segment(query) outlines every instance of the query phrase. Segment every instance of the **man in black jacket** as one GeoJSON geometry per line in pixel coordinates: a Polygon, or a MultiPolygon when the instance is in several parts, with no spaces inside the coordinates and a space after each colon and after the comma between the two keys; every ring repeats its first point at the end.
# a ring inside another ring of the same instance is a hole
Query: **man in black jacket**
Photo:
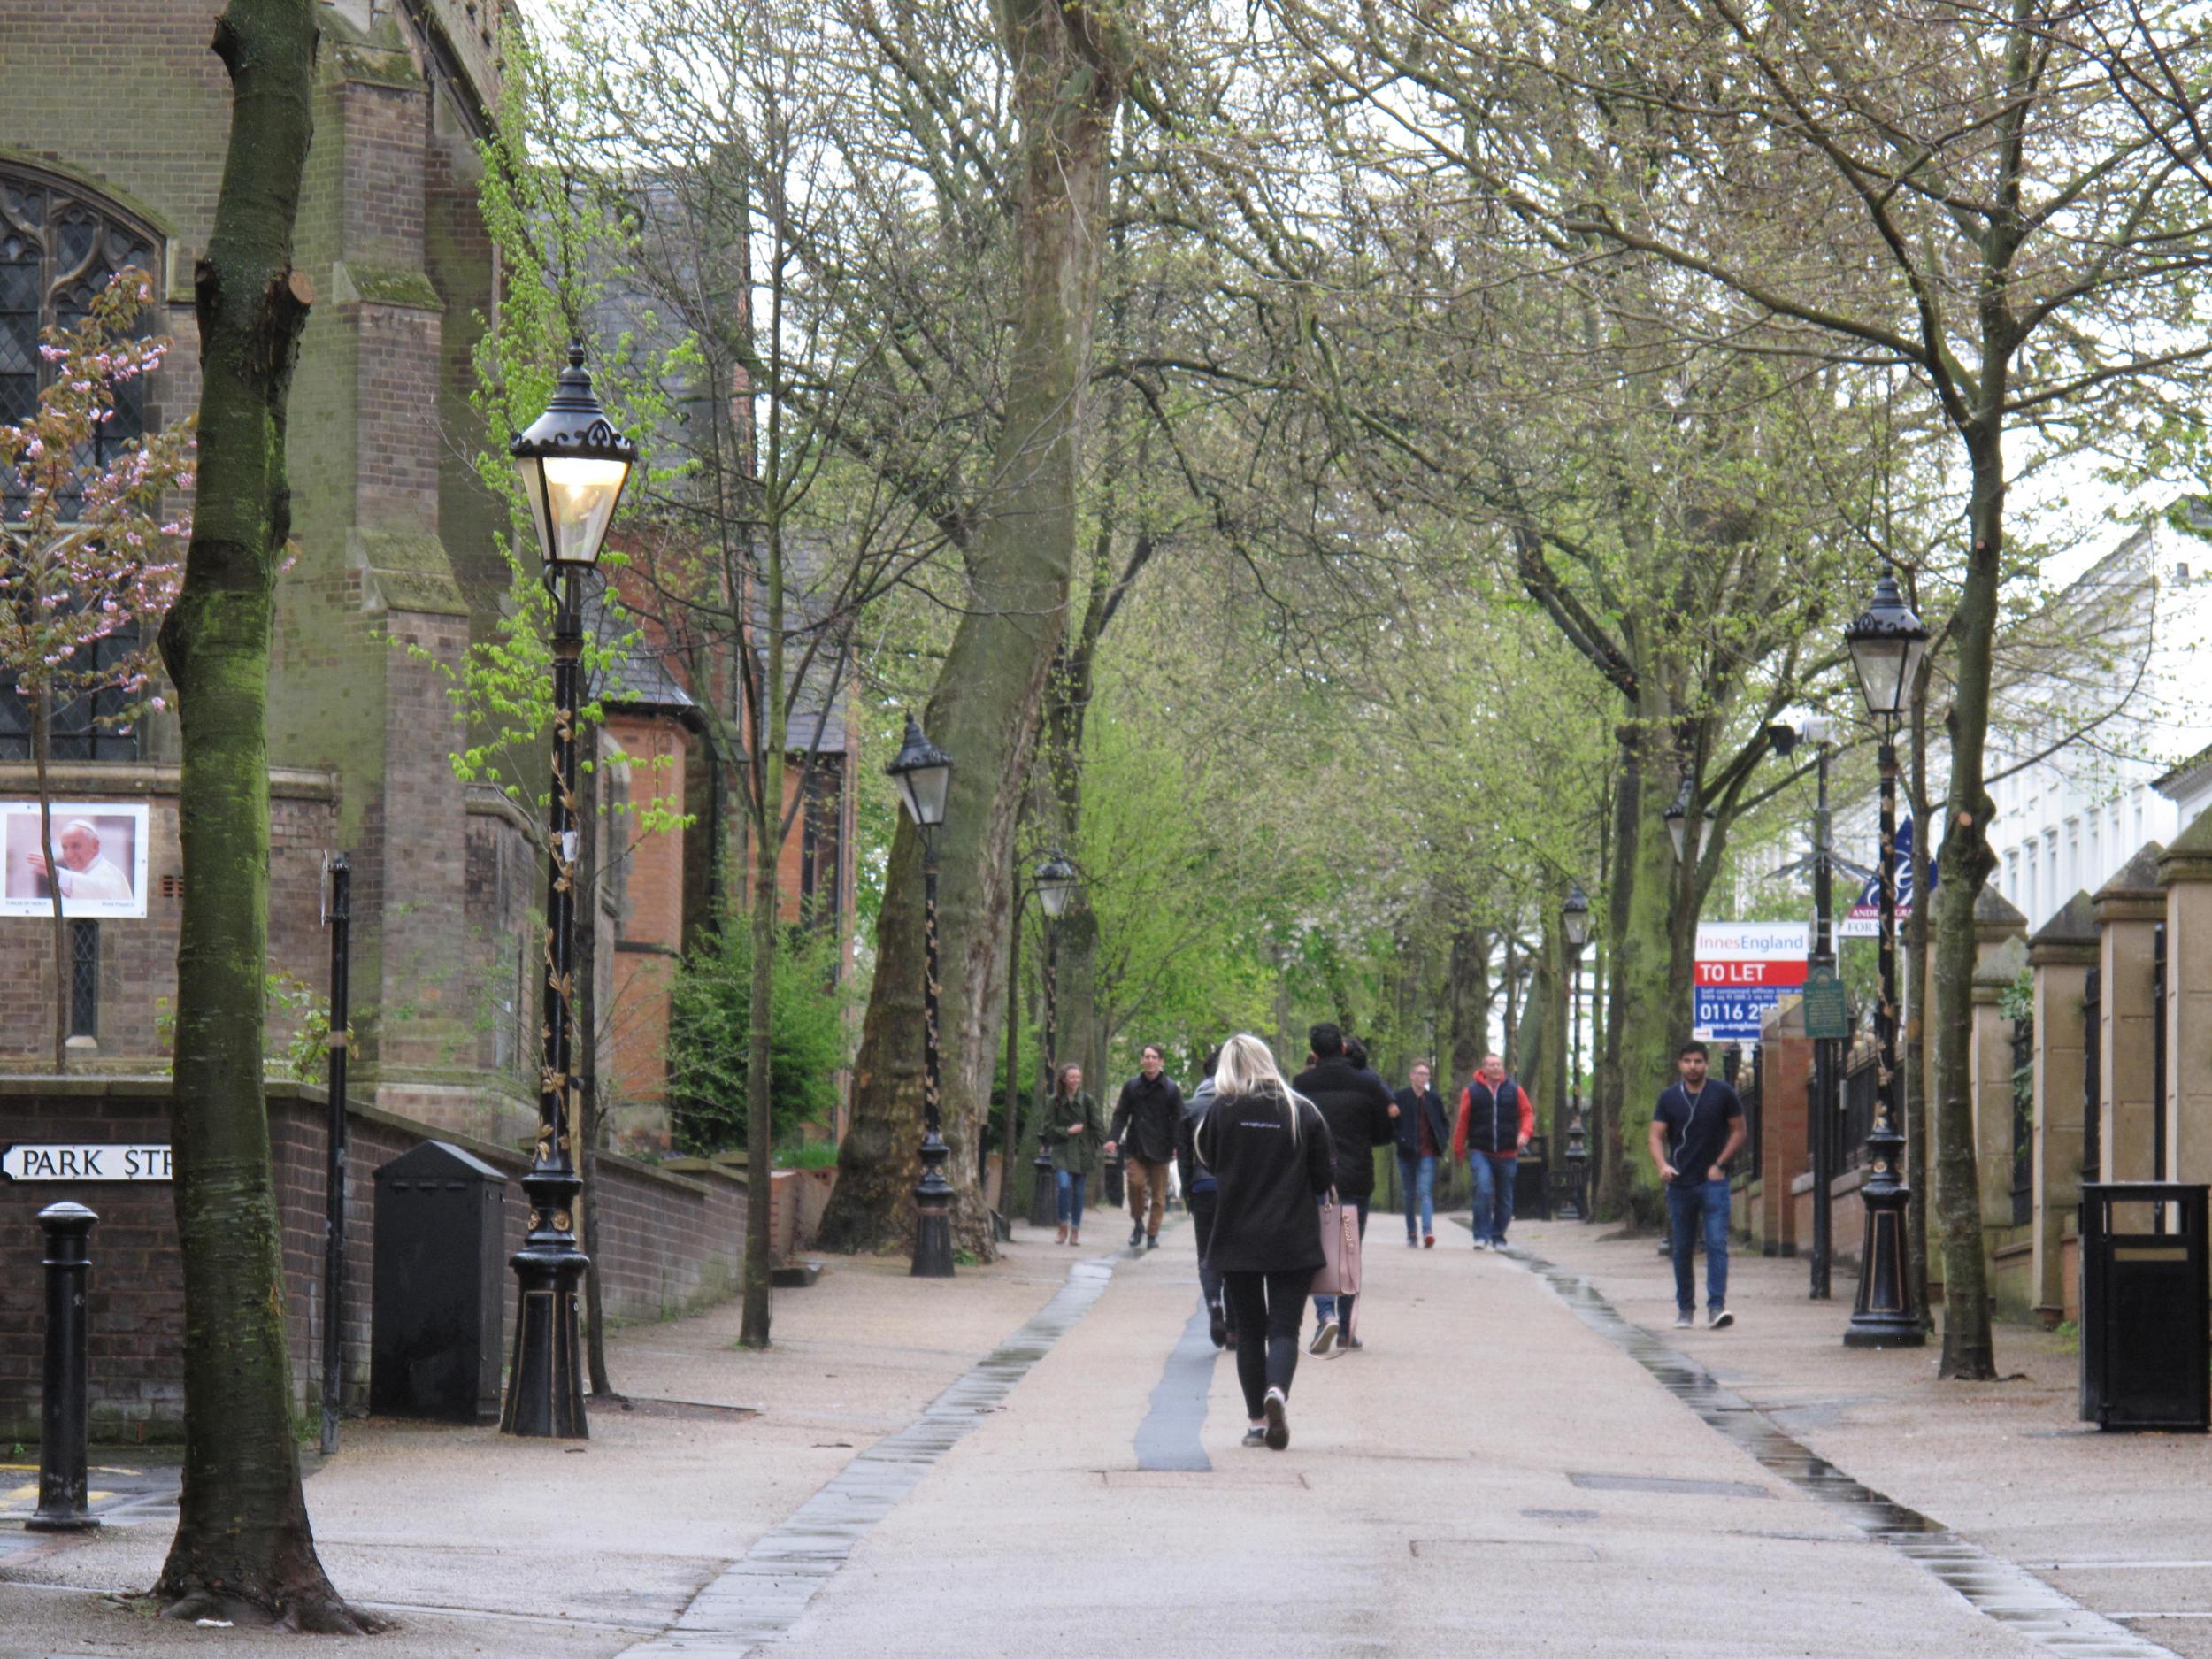
{"type": "Polygon", "coordinates": [[[1404,1198],[1408,1247],[1433,1248],[1433,1178],[1438,1161],[1451,1146],[1452,1130],[1441,1096],[1431,1087],[1432,1068],[1425,1062],[1416,1062],[1410,1069],[1409,1087],[1396,1091],[1395,1135],[1404,1198]]]}
{"type": "MultiPolygon", "coordinates": [[[[1323,1022],[1310,1030],[1312,1065],[1293,1082],[1295,1092],[1314,1102],[1331,1132],[1340,1201],[1356,1207],[1360,1236],[1363,1238],[1373,1187],[1373,1149],[1394,1138],[1394,1122],[1400,1110],[1386,1087],[1374,1073],[1354,1065],[1346,1054],[1346,1041],[1337,1025],[1323,1022]]],[[[1363,1346],[1350,1333],[1354,1298],[1317,1295],[1315,1301],[1318,1327],[1308,1351],[1317,1356],[1327,1353],[1341,1334],[1346,1348],[1363,1346]]]]}
{"type": "Polygon", "coordinates": [[[1156,1248],[1164,1211],[1169,1167],[1175,1155],[1178,1130],[1186,1108],[1178,1084],[1164,1075],[1164,1054],[1157,1046],[1147,1044],[1141,1052],[1141,1074],[1124,1084],[1102,1151],[1114,1156],[1127,1134],[1130,1142],[1123,1159],[1133,1225],[1130,1247],[1156,1248]]]}

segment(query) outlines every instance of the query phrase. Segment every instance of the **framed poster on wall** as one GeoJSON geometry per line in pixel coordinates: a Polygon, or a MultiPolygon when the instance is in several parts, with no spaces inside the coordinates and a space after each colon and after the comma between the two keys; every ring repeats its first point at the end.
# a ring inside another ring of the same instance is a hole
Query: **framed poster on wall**
{"type": "Polygon", "coordinates": [[[39,810],[36,802],[0,801],[0,917],[42,917],[50,915],[54,883],[60,885],[64,915],[74,918],[143,918],[148,913],[149,808],[145,803],[57,802],[50,807],[54,858],[50,871],[41,846],[39,810]]]}

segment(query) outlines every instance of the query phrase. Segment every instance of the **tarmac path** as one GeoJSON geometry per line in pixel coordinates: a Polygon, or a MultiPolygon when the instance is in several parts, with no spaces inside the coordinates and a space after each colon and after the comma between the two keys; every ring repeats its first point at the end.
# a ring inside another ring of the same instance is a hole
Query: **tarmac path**
{"type": "Polygon", "coordinates": [[[1118,1258],[1111,1285],[994,1412],[856,1543],[776,1646],[803,1654],[1335,1655],[1397,1654],[1717,1655],[2025,1655],[2053,1651],[1979,1612],[1927,1571],[1773,1473],[1694,1413],[1522,1263],[1455,1248],[1406,1251],[1384,1217],[1371,1238],[1361,1353],[1301,1361],[1286,1453],[1242,1448],[1242,1408],[1227,1357],[1214,1364],[1200,1442],[1210,1468],[1161,1466],[1160,1405],[1190,1368],[1195,1273],[1187,1227],[1171,1228],[1157,1252],[1118,1258]]]}

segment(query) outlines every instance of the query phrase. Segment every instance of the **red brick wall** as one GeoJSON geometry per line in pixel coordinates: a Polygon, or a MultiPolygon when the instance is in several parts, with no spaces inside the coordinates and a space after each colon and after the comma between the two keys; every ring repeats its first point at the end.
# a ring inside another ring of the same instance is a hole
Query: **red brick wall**
{"type": "MultiPolygon", "coordinates": [[[[95,1432],[104,1438],[173,1435],[181,1421],[181,1279],[169,1186],[158,1184],[0,1183],[0,1437],[37,1438],[44,1304],[36,1211],[65,1198],[88,1204],[102,1217],[92,1236],[89,1357],[95,1432]]],[[[710,1169],[674,1176],[610,1154],[598,1162],[600,1258],[608,1315],[618,1321],[650,1320],[701,1307],[734,1293],[741,1263],[747,1197],[743,1181],[710,1169]]],[[[325,1123],[321,1090],[271,1087],[271,1135],[280,1195],[294,1397],[303,1413],[319,1409],[325,1123]]],[[[127,1079],[10,1084],[0,1095],[0,1148],[17,1141],[165,1142],[169,1140],[166,1081],[127,1079]]],[[[421,1125],[357,1107],[350,1116],[343,1394],[349,1411],[363,1409],[367,1394],[373,1288],[375,1170],[430,1136],[421,1125]]],[[[511,1175],[504,1210],[509,1252],[521,1245],[526,1208],[518,1180],[527,1162],[518,1152],[464,1141],[465,1149],[511,1175]]]]}

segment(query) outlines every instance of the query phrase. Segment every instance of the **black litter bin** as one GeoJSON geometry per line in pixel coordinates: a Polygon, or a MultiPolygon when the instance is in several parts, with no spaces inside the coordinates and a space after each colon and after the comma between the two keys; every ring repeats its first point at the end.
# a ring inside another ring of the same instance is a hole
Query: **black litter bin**
{"type": "Polygon", "coordinates": [[[472,1423],[499,1417],[502,1379],[502,1314],[505,1294],[504,1175],[457,1148],[429,1141],[376,1170],[370,1409],[380,1414],[472,1423]]]}
{"type": "Polygon", "coordinates": [[[2208,1187],[2165,1183],[2085,1183],[2080,1207],[2081,1417],[2104,1429],[2206,1431],[2212,1426],[2212,1335],[2208,1333],[2208,1304],[2212,1302],[2212,1276],[2208,1273],[2208,1187]]]}
{"type": "Polygon", "coordinates": [[[1532,1136],[1528,1147],[1518,1156],[1515,1176],[1514,1212],[1517,1217],[1548,1221],[1553,1217],[1548,1186],[1548,1136],[1538,1134],[1532,1136]]]}

